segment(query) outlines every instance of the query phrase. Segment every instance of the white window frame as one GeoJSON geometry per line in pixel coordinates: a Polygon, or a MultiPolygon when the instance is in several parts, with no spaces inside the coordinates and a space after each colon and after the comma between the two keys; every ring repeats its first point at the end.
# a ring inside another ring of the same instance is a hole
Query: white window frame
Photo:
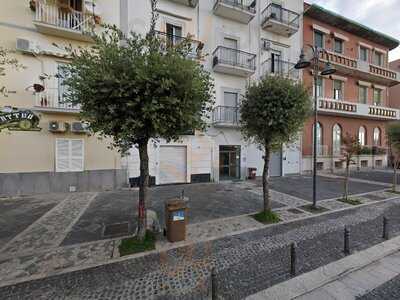
{"type": "Polygon", "coordinates": [[[322,36],[322,48],[325,49],[326,40],[325,37],[325,33],[319,30],[314,28],[313,31],[313,43],[314,47],[316,45],[316,41],[315,34],[317,32],[321,34],[322,36]]]}
{"type": "Polygon", "coordinates": [[[381,146],[381,129],[379,127],[375,127],[373,130],[373,142],[374,146],[381,146]]]}
{"type": "Polygon", "coordinates": [[[345,41],[343,39],[336,37],[334,39],[333,48],[334,48],[333,50],[335,53],[342,54],[344,53],[344,50],[345,46],[344,48],[345,41]],[[337,52],[336,49],[336,41],[339,41],[341,44],[341,52],[337,52]]]}
{"type": "Polygon", "coordinates": [[[369,94],[369,87],[365,85],[359,85],[358,88],[358,103],[364,104],[368,104],[369,94]],[[365,102],[361,102],[360,95],[361,97],[361,92],[360,94],[361,89],[366,89],[366,97],[365,102]]]}
{"type": "Polygon", "coordinates": [[[84,171],[85,167],[85,146],[84,139],[80,139],[60,138],[56,138],[55,143],[55,171],[58,172],[80,172],[84,171]],[[72,169],[71,164],[72,166],[72,141],[78,141],[82,142],[82,158],[81,156],[82,162],[82,168],[78,169],[72,169]],[[59,164],[58,147],[58,141],[68,141],[68,168],[64,170],[61,170],[58,164],[59,164]]]}
{"type": "Polygon", "coordinates": [[[339,79],[333,79],[332,81],[333,95],[333,99],[337,101],[344,101],[345,89],[344,81],[343,81],[339,79]],[[341,99],[335,99],[335,82],[340,82],[341,86],[341,99]]]}
{"type": "Polygon", "coordinates": [[[362,146],[366,146],[367,142],[367,128],[366,130],[365,126],[360,126],[358,132],[358,140],[360,145],[362,146]]]}
{"type": "Polygon", "coordinates": [[[374,87],[373,90],[373,98],[372,96],[373,100],[372,98],[373,103],[371,103],[375,106],[383,106],[384,102],[383,104],[384,100],[383,102],[383,91],[385,90],[378,88],[374,87]],[[375,99],[375,91],[380,91],[380,104],[378,105],[376,104],[375,99]]]}
{"type": "Polygon", "coordinates": [[[359,52],[358,59],[361,61],[368,62],[370,61],[370,57],[371,49],[370,49],[367,47],[360,45],[359,46],[359,52]],[[362,60],[361,57],[361,48],[365,49],[366,51],[367,49],[367,55],[366,60],[362,60]]]}
{"type": "MultiPolygon", "coordinates": [[[[321,79],[322,86],[321,87],[321,95],[318,96],[318,98],[324,98],[325,94],[325,81],[323,77],[321,76],[320,76],[317,78],[321,79]]],[[[313,90],[312,92],[314,98],[315,96],[315,82],[313,78],[313,90]]]]}
{"type": "Polygon", "coordinates": [[[337,123],[336,122],[332,128],[332,153],[335,157],[335,155],[339,155],[341,154],[342,140],[342,127],[337,123]],[[336,130],[337,127],[339,129],[337,133],[336,130]],[[336,137],[339,137],[339,140],[336,140],[336,137]],[[336,134],[339,132],[339,135],[336,134]]]}

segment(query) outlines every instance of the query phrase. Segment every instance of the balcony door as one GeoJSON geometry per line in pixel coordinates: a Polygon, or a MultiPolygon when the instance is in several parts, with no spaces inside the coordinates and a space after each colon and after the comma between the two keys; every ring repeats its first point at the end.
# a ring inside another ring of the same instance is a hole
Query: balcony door
{"type": "Polygon", "coordinates": [[[238,42],[236,39],[224,37],[224,47],[229,48],[228,50],[224,51],[223,59],[227,61],[228,63],[233,65],[237,65],[239,60],[238,53],[236,50],[238,50],[238,42]]]}
{"type": "Polygon", "coordinates": [[[225,122],[234,123],[238,123],[239,116],[238,107],[239,106],[238,99],[238,93],[232,92],[224,92],[224,107],[223,111],[224,117],[225,122]]]}
{"type": "Polygon", "coordinates": [[[282,74],[283,72],[283,68],[281,56],[281,52],[277,50],[272,50],[271,55],[271,73],[276,74],[282,74]]]}
{"type": "Polygon", "coordinates": [[[182,28],[183,27],[168,23],[166,25],[166,30],[169,41],[172,45],[176,45],[177,44],[181,41],[183,32],[182,28]]]}

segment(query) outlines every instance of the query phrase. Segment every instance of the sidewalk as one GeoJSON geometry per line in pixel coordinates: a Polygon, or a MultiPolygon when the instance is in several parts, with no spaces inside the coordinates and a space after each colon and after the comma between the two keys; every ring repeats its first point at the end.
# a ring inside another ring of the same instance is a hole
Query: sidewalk
{"type": "Polygon", "coordinates": [[[395,238],[327,265],[277,285],[246,298],[250,300],[276,299],[283,300],[297,299],[310,300],[324,299],[329,300],[334,299],[343,300],[347,300],[355,299],[366,294],[400,275],[400,237],[395,238]]]}

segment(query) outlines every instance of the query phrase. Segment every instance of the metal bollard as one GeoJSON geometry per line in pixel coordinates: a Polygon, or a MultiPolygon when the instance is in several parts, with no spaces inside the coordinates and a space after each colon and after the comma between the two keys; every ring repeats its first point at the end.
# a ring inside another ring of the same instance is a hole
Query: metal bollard
{"type": "Polygon", "coordinates": [[[214,267],[211,271],[211,291],[212,295],[211,299],[214,300],[218,299],[217,298],[217,283],[215,269],[214,267]]]}
{"type": "Polygon", "coordinates": [[[291,276],[296,276],[296,262],[297,258],[296,251],[297,246],[296,243],[291,243],[290,248],[290,272],[291,276]]]}
{"type": "Polygon", "coordinates": [[[388,218],[384,216],[383,219],[383,236],[382,234],[383,239],[388,240],[389,240],[390,236],[389,238],[389,222],[388,218]]]}
{"type": "Polygon", "coordinates": [[[344,233],[344,253],[347,255],[351,254],[350,253],[350,230],[346,227],[345,226],[344,233]]]}

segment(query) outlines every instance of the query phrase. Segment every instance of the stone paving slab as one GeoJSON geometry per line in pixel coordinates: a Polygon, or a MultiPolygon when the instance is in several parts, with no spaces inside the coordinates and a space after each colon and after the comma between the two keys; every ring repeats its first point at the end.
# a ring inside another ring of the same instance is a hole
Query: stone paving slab
{"type": "Polygon", "coordinates": [[[158,253],[132,258],[127,257],[120,261],[93,268],[60,275],[7,287],[0,288],[0,295],[5,299],[27,298],[68,299],[147,299],[151,298],[164,299],[201,299],[209,295],[209,276],[211,267],[216,267],[218,294],[221,299],[239,299],[283,281],[289,279],[289,245],[293,242],[298,243],[298,273],[305,273],[343,257],[343,229],[345,225],[351,229],[352,249],[358,251],[382,242],[381,233],[382,215],[388,215],[391,219],[391,230],[393,235],[400,234],[400,199],[394,199],[352,209],[325,214],[310,218],[263,228],[249,232],[158,253]]]}
{"type": "Polygon", "coordinates": [[[48,249],[59,245],[68,233],[70,227],[76,220],[95,197],[97,193],[76,193],[68,196],[59,204],[44,215],[38,220],[14,238],[2,248],[0,250],[0,258],[11,254],[16,255],[33,252],[44,249],[48,249]]]}

